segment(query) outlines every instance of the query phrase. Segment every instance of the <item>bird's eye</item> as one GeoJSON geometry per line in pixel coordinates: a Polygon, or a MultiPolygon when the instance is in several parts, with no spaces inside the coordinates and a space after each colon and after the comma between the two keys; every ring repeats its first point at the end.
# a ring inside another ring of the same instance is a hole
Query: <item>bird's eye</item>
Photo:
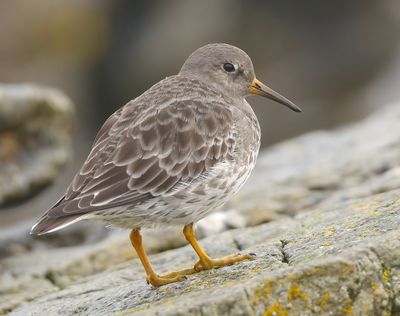
{"type": "Polygon", "coordinates": [[[229,63],[224,63],[223,65],[223,69],[227,72],[231,72],[235,71],[235,66],[233,64],[229,63]]]}

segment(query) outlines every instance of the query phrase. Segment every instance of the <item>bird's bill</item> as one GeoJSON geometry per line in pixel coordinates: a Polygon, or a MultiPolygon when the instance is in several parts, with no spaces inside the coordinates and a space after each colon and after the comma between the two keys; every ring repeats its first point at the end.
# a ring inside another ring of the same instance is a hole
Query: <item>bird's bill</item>
{"type": "Polygon", "coordinates": [[[286,106],[292,110],[296,112],[301,112],[301,109],[292,102],[281,95],[270,88],[268,87],[260,81],[257,79],[255,77],[249,88],[250,93],[253,94],[262,96],[273,100],[286,106]]]}

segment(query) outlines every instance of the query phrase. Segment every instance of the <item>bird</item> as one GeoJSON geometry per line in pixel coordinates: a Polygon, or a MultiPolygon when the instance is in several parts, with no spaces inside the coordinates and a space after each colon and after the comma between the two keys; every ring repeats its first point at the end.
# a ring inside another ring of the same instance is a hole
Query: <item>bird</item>
{"type": "Polygon", "coordinates": [[[185,61],[178,74],[167,77],[155,84],[142,94],[121,107],[107,119],[99,131],[87,158],[62,197],[46,212],[41,216],[31,230],[32,235],[41,235],[53,232],[82,220],[102,220],[109,225],[130,230],[130,240],[145,270],[147,283],[155,287],[185,280],[190,274],[253,259],[253,254],[236,254],[217,259],[211,258],[201,246],[196,238],[194,224],[224,204],[244,185],[255,165],[260,146],[261,131],[257,117],[245,97],[259,95],[273,100],[286,106],[296,112],[302,112],[299,107],[258,80],[250,57],[241,49],[225,43],[212,43],[195,50],[185,61]],[[183,226],[183,234],[200,259],[190,268],[161,275],[155,272],[143,246],[141,228],[156,228],[165,226],[183,226]]]}

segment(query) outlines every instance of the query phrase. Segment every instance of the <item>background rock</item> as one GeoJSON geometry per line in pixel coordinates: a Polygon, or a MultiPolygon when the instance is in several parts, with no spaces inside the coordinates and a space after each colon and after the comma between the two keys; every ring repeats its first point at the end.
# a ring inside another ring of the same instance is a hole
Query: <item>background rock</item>
{"type": "Polygon", "coordinates": [[[61,92],[53,89],[29,85],[4,85],[0,86],[0,208],[16,202],[20,203],[35,195],[41,190],[53,182],[70,156],[71,152],[70,143],[73,112],[73,106],[70,100],[61,92]]]}
{"type": "MultiPolygon", "coordinates": [[[[45,311],[50,315],[107,315],[115,313],[123,315],[351,315],[400,315],[400,123],[400,104],[384,108],[358,123],[329,132],[315,132],[281,143],[261,153],[255,172],[243,190],[226,206],[226,212],[216,213],[199,224],[201,233],[210,236],[200,241],[206,250],[215,257],[238,252],[255,252],[257,256],[255,260],[189,276],[185,282],[169,285],[155,289],[146,284],[144,272],[129,243],[127,232],[110,232],[93,229],[84,235],[87,226],[71,227],[69,234],[79,234],[83,238],[75,240],[67,239],[68,230],[46,242],[46,237],[26,242],[24,251],[7,254],[0,260],[0,312],[15,315],[40,315],[45,311]],[[231,227],[252,226],[221,232],[231,227]]],[[[180,247],[184,242],[179,229],[146,232],[144,240],[154,266],[160,273],[191,266],[197,259],[190,246],[180,247]]],[[[14,249],[25,242],[22,238],[14,241],[14,249]]],[[[0,233],[0,246],[4,239],[0,233]]]]}

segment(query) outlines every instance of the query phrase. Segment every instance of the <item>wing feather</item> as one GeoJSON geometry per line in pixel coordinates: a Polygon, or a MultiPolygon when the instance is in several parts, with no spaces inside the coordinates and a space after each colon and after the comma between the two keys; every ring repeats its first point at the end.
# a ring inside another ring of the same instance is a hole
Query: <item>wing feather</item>
{"type": "Polygon", "coordinates": [[[225,160],[233,152],[235,144],[230,136],[232,135],[233,117],[231,111],[223,104],[216,101],[208,103],[186,100],[171,102],[156,109],[145,110],[141,108],[142,114],[137,116],[138,108],[135,113],[135,105],[129,104],[112,115],[105,123],[97,135],[92,149],[87,159],[67,190],[63,199],[47,212],[47,216],[53,218],[86,214],[90,212],[122,205],[139,203],[159,195],[171,192],[180,184],[189,184],[195,179],[203,175],[218,163],[225,160]]]}

